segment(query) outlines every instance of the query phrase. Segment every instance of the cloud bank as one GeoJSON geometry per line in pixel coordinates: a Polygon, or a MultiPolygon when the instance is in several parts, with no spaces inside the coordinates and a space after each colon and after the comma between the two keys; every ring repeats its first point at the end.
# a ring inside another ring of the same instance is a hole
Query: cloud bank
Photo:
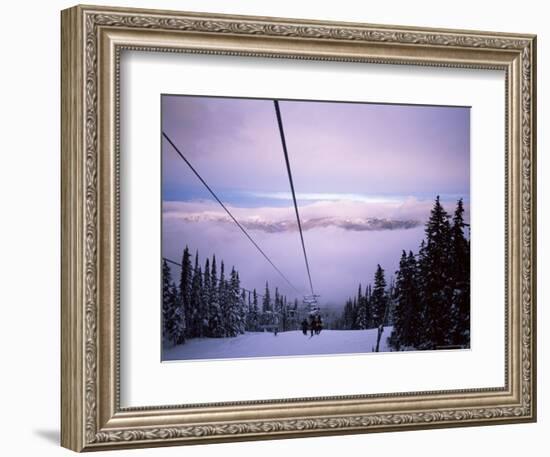
{"type": "MultiPolygon", "coordinates": [[[[424,224],[428,217],[433,202],[410,197],[400,200],[366,202],[353,200],[332,201],[317,201],[299,208],[303,231],[307,231],[312,229],[334,227],[349,231],[375,231],[404,230],[414,228],[424,224]]],[[[228,206],[229,210],[242,225],[249,230],[270,233],[279,233],[297,231],[298,229],[293,206],[249,208],[228,206]]],[[[163,220],[167,223],[192,223],[207,222],[215,224],[233,224],[232,220],[217,203],[210,201],[174,202],[163,202],[163,220]]],[[[455,207],[447,205],[447,210],[451,213],[455,207]]]]}
{"type": "MultiPolygon", "coordinates": [[[[323,218],[306,219],[302,221],[302,229],[305,231],[317,228],[336,227],[346,230],[357,231],[392,230],[413,228],[420,225],[420,221],[414,220],[404,220],[372,218],[340,219],[336,217],[321,217],[323,218]]],[[[240,224],[249,230],[257,230],[269,233],[274,233],[289,232],[299,230],[295,220],[266,220],[255,217],[248,219],[238,219],[240,224]]],[[[182,214],[177,217],[180,222],[188,222],[234,223],[228,215],[220,214],[182,214]]]]}

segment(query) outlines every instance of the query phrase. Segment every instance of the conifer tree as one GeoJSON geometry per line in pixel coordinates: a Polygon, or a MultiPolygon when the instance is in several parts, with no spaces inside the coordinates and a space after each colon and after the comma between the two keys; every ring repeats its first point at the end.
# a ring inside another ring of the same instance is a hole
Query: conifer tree
{"type": "MultiPolygon", "coordinates": [[[[250,294],[245,291],[245,289],[242,289],[240,300],[240,317],[241,325],[240,332],[244,334],[248,327],[247,321],[248,323],[248,315],[250,308],[250,294]]],[[[237,272],[237,277],[239,280],[240,285],[240,278],[237,272]]]]}
{"type": "Polygon", "coordinates": [[[167,342],[171,342],[174,344],[183,344],[185,341],[186,322],[183,307],[181,304],[179,291],[172,280],[170,268],[168,266],[167,262],[163,260],[163,270],[162,274],[163,286],[163,304],[162,308],[163,322],[163,339],[167,342]]]}
{"type": "Polygon", "coordinates": [[[411,321],[409,325],[411,327],[410,336],[410,343],[416,347],[419,340],[419,332],[423,327],[424,310],[421,301],[421,293],[419,289],[421,282],[419,278],[419,264],[418,260],[411,250],[410,250],[407,258],[408,268],[410,270],[411,280],[410,288],[408,293],[411,304],[411,321]]]}
{"type": "Polygon", "coordinates": [[[191,290],[190,309],[191,316],[189,320],[191,328],[189,330],[189,336],[193,338],[200,336],[202,323],[201,320],[202,298],[202,272],[199,264],[198,251],[196,253],[194,271],[192,279],[191,290]]]}
{"type": "Polygon", "coordinates": [[[372,292],[371,303],[372,322],[375,327],[379,327],[383,325],[385,320],[387,303],[386,287],[386,283],[384,275],[384,271],[378,263],[375,274],[374,281],[374,288],[372,292]]]}
{"type": "Polygon", "coordinates": [[[250,324],[249,329],[252,331],[258,331],[259,329],[259,314],[258,296],[255,288],[253,289],[252,300],[252,311],[250,316],[249,319],[250,324]]]}
{"type": "Polygon", "coordinates": [[[282,331],[287,331],[289,328],[289,324],[290,324],[289,320],[288,307],[286,295],[284,297],[283,295],[282,306],[282,331]]]}
{"type": "Polygon", "coordinates": [[[395,282],[393,276],[390,279],[390,281],[387,293],[387,298],[388,302],[387,307],[386,318],[384,324],[386,326],[393,326],[395,319],[396,302],[395,289],[395,282]]]}
{"type": "Polygon", "coordinates": [[[193,268],[191,262],[191,255],[187,246],[186,246],[183,252],[181,266],[180,282],[179,286],[180,298],[180,302],[183,308],[182,312],[185,318],[186,337],[191,328],[191,318],[192,314],[191,303],[191,287],[193,275],[193,268]]]}
{"type": "Polygon", "coordinates": [[[211,282],[211,276],[210,263],[209,258],[206,258],[204,268],[202,289],[201,308],[200,318],[201,318],[200,336],[202,337],[209,336],[209,320],[211,301],[211,291],[212,287],[211,282]]]}
{"type": "Polygon", "coordinates": [[[236,335],[244,333],[244,320],[243,320],[245,312],[244,307],[245,301],[244,303],[243,297],[240,286],[240,279],[237,271],[232,266],[231,285],[234,303],[233,303],[233,310],[235,314],[236,319],[236,323],[235,328],[236,335]]]}
{"type": "Polygon", "coordinates": [[[274,312],[276,312],[276,313],[280,312],[281,304],[280,302],[281,298],[278,291],[278,287],[275,288],[274,308],[274,312]]]}
{"type": "Polygon", "coordinates": [[[357,297],[354,297],[352,303],[352,308],[354,311],[355,320],[354,321],[354,327],[357,329],[362,329],[360,328],[359,315],[359,306],[357,302],[357,297]]]}
{"type": "Polygon", "coordinates": [[[356,327],[359,329],[368,329],[368,323],[367,306],[366,297],[363,296],[362,291],[362,286],[363,285],[359,284],[358,292],[356,301],[357,307],[357,318],[356,327]]]}
{"type": "Polygon", "coordinates": [[[421,248],[419,269],[421,278],[421,301],[423,305],[423,334],[418,337],[422,341],[419,345],[419,349],[434,349],[451,343],[452,319],[452,305],[453,291],[451,261],[450,257],[451,235],[449,216],[441,204],[438,195],[425,228],[426,242],[421,248]]]}
{"type": "Polygon", "coordinates": [[[221,308],[219,298],[219,282],[217,276],[216,258],[214,254],[212,261],[211,275],[210,279],[211,281],[210,298],[209,315],[209,336],[214,337],[219,337],[223,336],[221,308]]]}
{"type": "Polygon", "coordinates": [[[453,288],[452,307],[452,324],[451,333],[452,339],[451,344],[468,347],[470,339],[470,251],[469,244],[464,235],[464,229],[467,225],[464,221],[464,209],[462,199],[459,199],[454,214],[451,230],[451,251],[450,255],[451,263],[451,271],[453,288]]]}
{"type": "Polygon", "coordinates": [[[247,302],[246,323],[245,330],[251,332],[249,331],[254,331],[252,322],[253,316],[252,317],[253,311],[252,296],[252,292],[248,291],[247,292],[247,302]]]}
{"type": "Polygon", "coordinates": [[[416,266],[416,260],[411,250],[408,255],[403,250],[399,265],[399,269],[396,273],[395,294],[396,302],[396,306],[394,314],[394,327],[391,339],[393,347],[398,350],[402,347],[414,347],[417,339],[415,335],[418,330],[420,314],[418,298],[416,266]]]}
{"type": "Polygon", "coordinates": [[[344,329],[350,330],[354,328],[354,315],[353,304],[351,298],[348,298],[348,299],[345,304],[343,314],[342,321],[342,325],[344,329]]]}
{"type": "Polygon", "coordinates": [[[262,312],[265,313],[271,311],[271,303],[270,292],[268,282],[266,282],[265,291],[262,304],[262,312]]]}
{"type": "Polygon", "coordinates": [[[224,337],[228,335],[228,291],[227,282],[225,278],[225,269],[223,259],[220,263],[220,275],[219,282],[218,293],[220,308],[220,331],[219,329],[220,336],[224,337]]]}
{"type": "Polygon", "coordinates": [[[163,260],[162,280],[163,286],[162,317],[162,329],[163,341],[173,343],[175,339],[177,323],[176,321],[177,317],[177,302],[173,294],[172,281],[170,268],[165,260],[163,260]]]}
{"type": "Polygon", "coordinates": [[[237,274],[233,266],[230,274],[229,279],[225,287],[225,293],[226,297],[225,301],[226,305],[225,331],[225,335],[231,337],[237,336],[238,334],[242,333],[241,318],[241,305],[240,282],[237,274]]]}
{"type": "Polygon", "coordinates": [[[173,340],[175,344],[181,344],[185,343],[186,339],[186,321],[183,307],[180,301],[179,292],[175,284],[172,281],[171,288],[171,294],[173,302],[174,302],[175,314],[173,333],[173,340]]]}
{"type": "Polygon", "coordinates": [[[376,326],[373,320],[372,303],[372,287],[370,283],[366,288],[365,300],[366,326],[365,328],[373,328],[376,326]]]}

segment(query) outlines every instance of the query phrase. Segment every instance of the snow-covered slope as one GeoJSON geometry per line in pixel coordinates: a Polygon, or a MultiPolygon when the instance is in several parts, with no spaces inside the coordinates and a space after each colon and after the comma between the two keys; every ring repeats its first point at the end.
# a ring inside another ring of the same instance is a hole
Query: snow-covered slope
{"type": "MultiPolygon", "coordinates": [[[[376,345],[377,333],[376,329],[368,330],[323,330],[320,335],[306,336],[300,331],[280,332],[276,337],[273,333],[265,332],[251,332],[231,338],[201,338],[189,340],[184,344],[164,349],[163,360],[215,359],[255,357],[314,355],[343,354],[373,352],[376,345]]],[[[380,344],[380,351],[390,351],[386,341],[392,331],[392,327],[385,327],[380,344]]]]}

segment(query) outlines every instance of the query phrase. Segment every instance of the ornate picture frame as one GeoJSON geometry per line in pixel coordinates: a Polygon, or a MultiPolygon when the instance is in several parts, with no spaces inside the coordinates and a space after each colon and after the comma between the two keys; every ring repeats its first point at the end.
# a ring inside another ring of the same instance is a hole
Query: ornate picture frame
{"type": "Polygon", "coordinates": [[[80,451],[389,431],[536,421],[536,63],[536,37],[532,35],[406,27],[87,6],[76,6],[62,12],[61,189],[62,193],[61,414],[61,445],[69,449],[80,451]],[[506,205],[505,242],[505,346],[504,387],[319,397],[124,408],[120,404],[120,338],[119,189],[120,56],[125,50],[291,59],[500,70],[505,71],[505,201],[506,205]]]}

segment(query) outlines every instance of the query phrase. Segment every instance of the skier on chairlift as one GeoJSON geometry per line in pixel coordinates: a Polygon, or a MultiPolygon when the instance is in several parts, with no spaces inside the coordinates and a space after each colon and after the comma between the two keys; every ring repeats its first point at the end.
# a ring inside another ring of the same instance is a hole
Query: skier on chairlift
{"type": "Polygon", "coordinates": [[[318,335],[319,335],[323,327],[321,317],[319,313],[315,318],[314,322],[315,326],[315,334],[318,335]]]}
{"type": "Polygon", "coordinates": [[[310,328],[310,338],[313,337],[315,331],[316,325],[315,327],[316,321],[316,319],[314,314],[310,315],[309,330],[310,328]]]}
{"type": "Polygon", "coordinates": [[[302,331],[305,336],[307,336],[308,329],[309,325],[307,320],[305,317],[301,323],[301,325],[302,331]]]}
{"type": "MultiPolygon", "coordinates": [[[[314,334],[318,334],[317,329],[316,331],[317,325],[317,317],[319,316],[320,310],[317,299],[320,295],[312,295],[308,296],[305,296],[303,302],[305,307],[309,310],[308,315],[307,321],[310,332],[310,338],[312,338],[314,334]]],[[[306,321],[306,319],[303,320],[306,321]]]]}

